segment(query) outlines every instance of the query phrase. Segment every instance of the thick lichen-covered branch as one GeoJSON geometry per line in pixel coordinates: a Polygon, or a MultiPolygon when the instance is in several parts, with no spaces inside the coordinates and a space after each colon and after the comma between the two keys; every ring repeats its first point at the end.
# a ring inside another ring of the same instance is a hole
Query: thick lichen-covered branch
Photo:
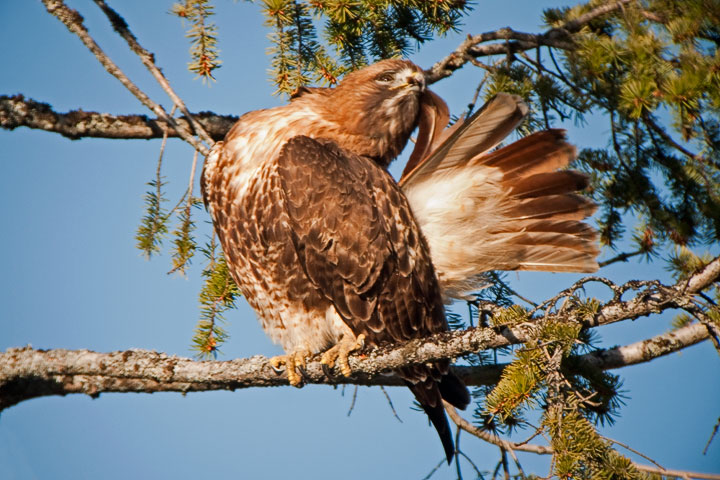
{"type": "MultiPolygon", "coordinates": [[[[0,355],[0,410],[35,397],[76,393],[95,395],[105,392],[139,392],[150,393],[164,391],[185,392],[287,385],[287,379],[273,370],[267,358],[261,356],[222,362],[208,361],[200,362],[145,350],[129,350],[122,352],[100,353],[83,350],[35,350],[28,347],[12,349],[0,355]]],[[[339,381],[363,385],[402,385],[401,379],[381,373],[403,366],[445,358],[452,358],[486,349],[522,343],[536,325],[529,323],[514,326],[476,328],[450,332],[392,347],[380,348],[349,358],[354,377],[328,379],[318,362],[308,363],[306,382],[329,384],[339,381]]],[[[705,340],[710,335],[702,324],[690,324],[663,335],[627,346],[593,352],[577,357],[574,364],[603,369],[611,369],[648,361],[705,340]]],[[[497,383],[505,365],[456,368],[457,373],[470,385],[484,385],[497,383]]],[[[715,265],[693,276],[695,287],[712,280],[715,265]]],[[[664,294],[682,298],[688,290],[668,287],[664,294]]],[[[625,318],[634,318],[641,310],[636,306],[625,310],[625,318]]],[[[572,311],[566,311],[563,315],[572,316],[572,311]]],[[[671,306],[670,299],[662,304],[671,306]]],[[[606,324],[598,320],[597,325],[606,324]]]]}

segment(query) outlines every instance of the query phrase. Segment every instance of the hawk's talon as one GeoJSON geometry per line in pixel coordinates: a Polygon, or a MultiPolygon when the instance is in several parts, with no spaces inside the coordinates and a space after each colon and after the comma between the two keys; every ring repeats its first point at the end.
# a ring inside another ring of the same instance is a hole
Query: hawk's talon
{"type": "Polygon", "coordinates": [[[296,369],[302,379],[301,384],[310,383],[311,379],[305,368],[302,366],[298,365],[297,367],[296,365],[296,369]]]}
{"type": "Polygon", "coordinates": [[[337,377],[335,377],[332,373],[330,368],[327,364],[323,363],[321,363],[321,367],[323,371],[324,375],[325,375],[329,382],[334,383],[337,381],[337,377]]]}
{"type": "Polygon", "coordinates": [[[323,353],[320,360],[322,364],[332,368],[337,363],[340,371],[344,377],[349,377],[352,373],[351,369],[348,362],[348,357],[351,352],[363,349],[365,342],[365,335],[361,334],[356,337],[347,335],[342,337],[338,343],[323,353]]]}
{"type": "Polygon", "coordinates": [[[306,365],[306,361],[310,354],[309,350],[299,350],[285,355],[281,355],[273,357],[269,360],[271,365],[276,372],[281,373],[282,371],[278,367],[284,364],[289,384],[296,387],[301,387],[302,383],[303,377],[308,378],[306,372],[304,375],[298,374],[298,370],[304,371],[306,365]]]}
{"type": "Polygon", "coordinates": [[[285,369],[280,367],[286,364],[286,355],[281,355],[279,356],[275,356],[269,359],[270,366],[274,370],[276,374],[282,374],[285,369]]]}

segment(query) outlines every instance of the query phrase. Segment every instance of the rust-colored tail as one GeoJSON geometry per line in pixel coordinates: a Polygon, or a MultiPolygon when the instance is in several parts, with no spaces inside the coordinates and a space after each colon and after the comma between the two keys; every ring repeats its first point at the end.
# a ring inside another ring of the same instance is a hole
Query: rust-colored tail
{"type": "MultiPolygon", "coordinates": [[[[490,151],[522,121],[528,109],[519,97],[500,93],[468,120],[443,131],[433,128],[430,139],[419,139],[418,144],[423,145],[422,159],[414,155],[415,165],[407,170],[400,182],[430,247],[432,258],[445,296],[462,298],[469,292],[481,288],[486,281],[482,273],[491,270],[538,270],[558,272],[591,272],[597,270],[597,235],[594,229],[582,221],[595,211],[594,203],[575,192],[587,187],[587,177],[578,171],[563,170],[575,157],[576,149],[566,142],[563,130],[549,130],[536,133],[497,150],[490,151]]],[[[427,101],[422,115],[433,115],[432,103],[442,101],[435,95],[427,101]]],[[[421,124],[436,124],[437,120],[421,120],[421,124]]]]}

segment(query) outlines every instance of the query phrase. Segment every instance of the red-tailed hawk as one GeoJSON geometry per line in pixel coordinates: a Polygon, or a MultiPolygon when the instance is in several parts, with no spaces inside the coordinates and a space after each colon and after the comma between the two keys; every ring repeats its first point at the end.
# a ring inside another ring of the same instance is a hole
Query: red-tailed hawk
{"type": "MultiPolygon", "coordinates": [[[[350,74],[334,89],[302,89],[289,105],[244,114],[221,142],[216,144],[205,162],[202,181],[203,193],[233,277],[271,339],[282,346],[287,355],[271,359],[275,365],[285,365],[289,383],[299,385],[302,379],[297,371],[312,354],[322,353],[321,361],[331,367],[337,362],[342,373],[349,376],[348,354],[362,346],[409,340],[448,330],[443,303],[448,297],[459,297],[482,284],[482,272],[493,269],[592,270],[595,266],[594,232],[579,221],[593,209],[589,201],[569,193],[585,185],[582,174],[553,172],[571,159],[574,152],[557,131],[543,132],[487,155],[482,153],[492,148],[520,122],[527,109],[517,97],[500,95],[481,113],[444,131],[448,118],[445,103],[426,88],[422,70],[407,60],[386,60],[350,74]],[[419,123],[419,138],[400,187],[385,170],[402,150],[419,123]]],[[[400,369],[398,373],[406,382],[439,433],[449,462],[455,452],[442,400],[462,409],[471,401],[466,387],[449,369],[448,360],[400,369]]]]}

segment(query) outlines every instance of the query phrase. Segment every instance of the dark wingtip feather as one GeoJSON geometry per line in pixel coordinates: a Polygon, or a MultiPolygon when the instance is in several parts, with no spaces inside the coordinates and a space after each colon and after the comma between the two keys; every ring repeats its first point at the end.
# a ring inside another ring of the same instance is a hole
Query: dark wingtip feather
{"type": "Polygon", "coordinates": [[[471,398],[468,390],[463,381],[458,378],[454,373],[450,372],[443,376],[439,384],[439,387],[442,398],[449,403],[457,408],[464,410],[469,405],[471,398]]]}
{"type": "Polygon", "coordinates": [[[437,432],[442,444],[448,464],[451,464],[455,454],[455,450],[453,438],[441,399],[437,400],[435,405],[431,405],[424,400],[428,393],[425,389],[424,383],[414,384],[407,382],[407,385],[416,397],[437,432]]]}
{"type": "Polygon", "coordinates": [[[470,394],[463,382],[452,371],[442,375],[439,381],[434,380],[429,376],[424,380],[414,383],[406,380],[406,383],[420,404],[438,433],[449,465],[456,454],[451,430],[443,406],[443,399],[459,409],[465,409],[470,402],[470,394]]]}

